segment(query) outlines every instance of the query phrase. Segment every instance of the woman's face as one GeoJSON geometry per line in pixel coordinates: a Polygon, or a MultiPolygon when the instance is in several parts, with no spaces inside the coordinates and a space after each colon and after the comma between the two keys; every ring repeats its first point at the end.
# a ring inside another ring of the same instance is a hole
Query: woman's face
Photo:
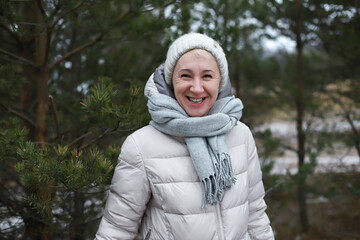
{"type": "Polygon", "coordinates": [[[208,51],[196,49],[198,50],[193,50],[186,53],[180,57],[175,66],[173,73],[172,80],[175,96],[178,102],[190,117],[199,117],[207,115],[210,109],[216,101],[218,95],[221,76],[216,60],[208,51]]]}

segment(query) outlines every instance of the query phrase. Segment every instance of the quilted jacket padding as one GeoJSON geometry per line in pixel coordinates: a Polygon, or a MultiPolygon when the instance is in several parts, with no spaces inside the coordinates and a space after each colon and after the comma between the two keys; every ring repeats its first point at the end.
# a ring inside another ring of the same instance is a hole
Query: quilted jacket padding
{"type": "Polygon", "coordinates": [[[121,240],[134,239],[139,235],[139,239],[160,240],[222,240],[275,239],[267,216],[265,212],[266,205],[263,199],[264,195],[264,190],[261,171],[254,140],[250,131],[243,123],[239,122],[227,135],[226,140],[230,152],[234,174],[237,180],[230,190],[225,191],[223,198],[219,204],[202,207],[202,187],[191,160],[184,139],[171,136],[161,133],[151,126],[147,126],[130,135],[123,144],[118,164],[115,170],[105,210],[95,239],[99,240],[108,239],[117,239],[121,240]]]}

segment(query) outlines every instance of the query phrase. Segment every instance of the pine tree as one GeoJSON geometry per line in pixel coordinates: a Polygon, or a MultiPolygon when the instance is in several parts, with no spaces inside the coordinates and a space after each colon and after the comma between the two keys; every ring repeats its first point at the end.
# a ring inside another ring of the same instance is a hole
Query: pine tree
{"type": "Polygon", "coordinates": [[[162,36],[158,33],[163,26],[155,12],[160,12],[172,1],[130,1],[126,2],[85,0],[83,1],[1,1],[1,43],[0,51],[1,57],[0,98],[1,112],[0,123],[0,160],[3,165],[0,181],[0,191],[1,221],[8,223],[1,233],[4,239],[83,239],[87,236],[93,236],[98,222],[103,205],[106,187],[109,183],[124,136],[148,122],[148,118],[145,102],[141,90],[145,76],[150,76],[148,70],[158,63],[158,55],[139,55],[146,47],[155,51],[160,51],[162,36]],[[132,56],[132,59],[124,59],[115,71],[104,71],[111,66],[107,62],[119,63],[114,56],[106,58],[106,54],[122,53],[122,57],[132,56]],[[132,44],[128,43],[142,35],[144,30],[151,33],[145,35],[154,45],[144,44],[145,38],[132,44]],[[114,76],[112,79],[99,76],[108,74],[114,76]]]}

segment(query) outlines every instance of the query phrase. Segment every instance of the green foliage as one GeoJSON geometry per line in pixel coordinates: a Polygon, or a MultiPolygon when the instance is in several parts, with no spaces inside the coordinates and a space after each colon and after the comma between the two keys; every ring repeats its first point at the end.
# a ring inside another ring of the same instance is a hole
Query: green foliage
{"type": "Polygon", "coordinates": [[[116,163],[116,159],[108,159],[104,153],[95,148],[85,152],[77,149],[70,149],[68,145],[62,146],[41,148],[30,141],[24,144],[19,146],[17,152],[19,156],[23,161],[15,165],[15,170],[20,173],[25,187],[31,191],[44,191],[49,187],[48,193],[54,193],[51,191],[59,191],[59,189],[66,191],[86,192],[97,186],[108,184],[113,170],[116,163]]]}
{"type": "Polygon", "coordinates": [[[100,77],[98,83],[96,83],[94,87],[90,90],[90,95],[82,103],[83,108],[87,111],[87,117],[89,122],[95,122],[102,123],[107,126],[111,120],[115,117],[119,118],[122,114],[116,114],[117,110],[116,104],[111,100],[116,94],[115,86],[111,82],[110,78],[100,77]]]}
{"type": "MultiPolygon", "coordinates": [[[[119,154],[119,147],[110,146],[101,150],[95,146],[96,141],[93,139],[78,148],[74,148],[74,143],[70,144],[59,144],[55,146],[48,145],[43,147],[33,142],[27,141],[18,145],[17,150],[17,156],[23,160],[15,165],[15,170],[21,175],[21,179],[27,189],[31,192],[37,193],[42,192],[46,192],[49,196],[45,198],[41,198],[34,194],[27,198],[31,206],[35,208],[42,215],[51,216],[51,211],[54,206],[59,206],[59,200],[56,196],[62,193],[74,192],[82,194],[97,191],[105,186],[109,184],[116,162],[115,153],[119,154]]],[[[99,134],[102,137],[110,132],[114,134],[118,128],[119,122],[124,126],[128,126],[128,122],[123,122],[130,117],[130,112],[124,113],[123,108],[129,109],[129,106],[120,106],[114,103],[113,100],[117,93],[115,87],[110,78],[101,77],[98,83],[91,88],[88,95],[82,104],[86,114],[84,122],[90,126],[94,125],[98,128],[105,128],[106,130],[99,134]],[[112,125],[116,122],[116,128],[109,130],[112,125]]],[[[129,92],[132,97],[138,96],[139,92],[133,86],[129,92]]],[[[99,135],[94,139],[99,140],[99,135]]]]}
{"type": "Polygon", "coordinates": [[[266,189],[271,189],[271,191],[277,190],[276,188],[280,187],[284,181],[277,175],[272,173],[274,165],[274,161],[273,156],[277,154],[279,150],[281,142],[279,138],[274,137],[270,129],[265,129],[264,131],[256,133],[257,142],[261,146],[258,150],[258,154],[259,154],[262,167],[263,179],[264,184],[266,189]]]}
{"type": "Polygon", "coordinates": [[[18,146],[25,143],[28,132],[26,129],[20,126],[20,120],[13,118],[9,118],[5,119],[0,119],[0,166],[1,164],[0,173],[0,222],[8,226],[12,231],[5,231],[1,233],[5,239],[18,239],[23,228],[9,219],[16,218],[24,214],[25,209],[21,208],[22,200],[23,195],[19,195],[18,192],[23,192],[24,188],[21,182],[19,182],[18,176],[14,168],[14,164],[20,163],[21,160],[14,149],[14,146],[18,146]],[[13,212],[6,210],[12,208],[13,212]]]}
{"type": "MultiPolygon", "coordinates": [[[[92,222],[98,215],[104,200],[104,192],[109,184],[115,167],[120,149],[119,145],[109,144],[108,140],[101,143],[102,139],[109,135],[121,135],[123,130],[128,128],[139,127],[142,122],[129,120],[133,119],[143,119],[144,111],[140,109],[134,111],[130,109],[138,107],[138,104],[145,105],[139,96],[142,92],[138,85],[132,84],[123,98],[131,99],[128,105],[118,105],[114,100],[119,93],[110,78],[100,77],[99,82],[89,89],[89,94],[82,103],[84,111],[83,119],[77,119],[90,127],[90,134],[85,134],[88,138],[81,137],[75,140],[58,144],[49,144],[42,146],[38,143],[27,140],[28,131],[25,127],[21,127],[20,121],[9,118],[1,120],[0,143],[0,156],[3,172],[1,179],[2,203],[14,201],[24,205],[36,212],[52,231],[59,234],[74,224],[85,226],[87,221],[92,222]],[[74,206],[78,200],[84,209],[81,215],[74,215],[77,211],[74,206]],[[4,193],[8,190],[22,196],[21,200],[4,193]],[[6,186],[15,180],[20,184],[11,190],[6,186]],[[86,208],[84,205],[85,195],[89,202],[86,208]],[[59,210],[62,214],[56,214],[59,210]]],[[[27,211],[25,207],[19,211],[27,211]]],[[[9,216],[7,212],[4,216],[9,216]]]]}

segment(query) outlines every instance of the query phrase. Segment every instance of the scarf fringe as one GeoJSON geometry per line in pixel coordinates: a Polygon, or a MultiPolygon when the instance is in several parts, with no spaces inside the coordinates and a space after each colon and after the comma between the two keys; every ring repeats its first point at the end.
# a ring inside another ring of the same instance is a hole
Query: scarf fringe
{"type": "Polygon", "coordinates": [[[202,180],[203,192],[203,200],[202,209],[208,204],[212,205],[222,200],[223,194],[223,190],[230,189],[232,185],[236,182],[236,178],[233,175],[232,166],[231,162],[230,155],[226,153],[217,153],[216,161],[215,166],[215,176],[210,175],[210,176],[202,180]]]}
{"type": "Polygon", "coordinates": [[[208,115],[203,117],[190,118],[184,110],[175,99],[163,94],[154,94],[149,98],[148,107],[152,120],[150,124],[159,131],[172,136],[184,137],[192,161],[197,174],[202,182],[203,192],[203,208],[209,203],[213,204],[218,202],[222,198],[223,192],[231,187],[236,180],[233,176],[230,158],[225,140],[226,134],[234,127],[241,116],[243,106],[240,100],[233,97],[227,97],[217,100],[212,107],[208,115]]]}

